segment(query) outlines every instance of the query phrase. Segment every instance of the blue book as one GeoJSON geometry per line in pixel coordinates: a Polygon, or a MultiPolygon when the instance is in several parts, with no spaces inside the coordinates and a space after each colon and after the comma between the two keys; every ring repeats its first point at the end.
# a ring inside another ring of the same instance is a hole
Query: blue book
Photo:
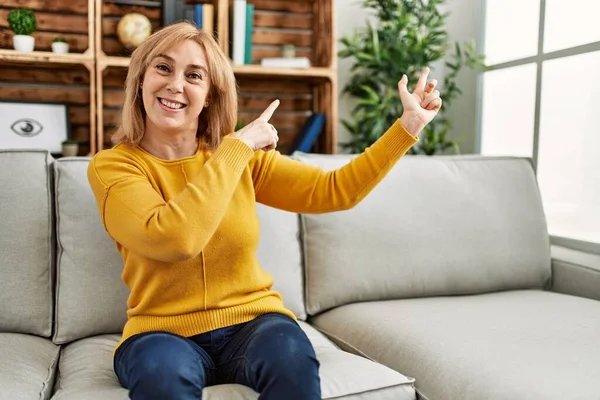
{"type": "Polygon", "coordinates": [[[201,4],[196,4],[195,7],[195,21],[194,21],[198,29],[202,29],[203,27],[203,5],[201,4]]]}
{"type": "Polygon", "coordinates": [[[290,154],[296,151],[307,153],[309,153],[314,145],[318,137],[321,133],[324,127],[326,120],[325,114],[321,113],[313,113],[308,119],[299,133],[296,138],[290,149],[290,154]]]}

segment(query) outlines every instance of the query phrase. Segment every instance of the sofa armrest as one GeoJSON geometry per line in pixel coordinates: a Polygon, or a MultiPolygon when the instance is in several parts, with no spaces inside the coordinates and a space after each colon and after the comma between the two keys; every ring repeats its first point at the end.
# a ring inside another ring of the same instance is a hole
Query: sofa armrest
{"type": "Polygon", "coordinates": [[[560,246],[555,245],[551,246],[552,266],[552,291],[562,293],[600,300],[600,255],[572,249],[560,246]]]}

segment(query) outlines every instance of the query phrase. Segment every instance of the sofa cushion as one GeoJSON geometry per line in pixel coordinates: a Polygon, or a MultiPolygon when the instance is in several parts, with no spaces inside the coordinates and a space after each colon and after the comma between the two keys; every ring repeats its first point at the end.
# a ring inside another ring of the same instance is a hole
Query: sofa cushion
{"type": "MultiPolygon", "coordinates": [[[[305,253],[307,312],[312,315],[333,307],[354,302],[445,295],[471,294],[510,289],[543,288],[549,281],[551,270],[548,234],[539,193],[531,163],[527,159],[472,156],[446,156],[432,157],[406,156],[360,204],[351,210],[318,215],[302,216],[305,253]]],[[[351,155],[336,156],[295,154],[295,158],[307,163],[320,166],[327,170],[335,169],[349,162],[351,155]]]]}
{"type": "Polygon", "coordinates": [[[53,158],[45,151],[0,150],[0,199],[0,219],[3,228],[0,243],[0,332],[28,333],[46,337],[51,336],[52,320],[52,214],[50,185],[51,181],[49,164],[53,158]]]}
{"type": "Polygon", "coordinates": [[[257,251],[257,257],[261,266],[268,272],[274,276],[274,284],[272,289],[281,293],[285,306],[295,314],[297,318],[303,320],[307,317],[304,305],[304,290],[301,243],[300,238],[300,227],[299,218],[297,214],[280,210],[257,203],[257,212],[260,223],[260,239],[257,251]]]}
{"type": "Polygon", "coordinates": [[[48,400],[51,394],[58,362],[59,352],[59,347],[53,344],[50,340],[30,335],[15,333],[0,333],[0,399],[15,400],[48,400]]]}
{"type": "Polygon", "coordinates": [[[56,309],[55,330],[53,339],[55,343],[64,343],[77,339],[93,335],[121,332],[126,320],[126,305],[128,290],[121,280],[123,261],[114,244],[104,230],[87,177],[88,158],[66,158],[57,160],[54,165],[56,206],[57,258],[56,309]]]}
{"type": "MultiPolygon", "coordinates": [[[[328,339],[304,322],[299,322],[312,342],[321,365],[322,394],[324,399],[365,400],[415,400],[413,381],[390,369],[361,357],[343,352],[335,347],[328,339]]],[[[116,335],[105,335],[79,340],[63,347],[59,367],[59,379],[56,393],[52,400],[124,400],[128,398],[126,389],[121,388],[112,366],[114,347],[120,337],[116,335]]],[[[205,388],[202,399],[221,400],[257,400],[258,394],[246,387],[238,385],[221,385],[205,388]]]]}
{"type": "Polygon", "coordinates": [[[312,322],[346,349],[363,354],[415,378],[418,390],[428,399],[460,400],[551,399],[598,399],[598,378],[600,374],[600,347],[597,342],[600,329],[600,302],[567,295],[534,290],[464,296],[398,300],[346,305],[317,316],[312,322]]]}

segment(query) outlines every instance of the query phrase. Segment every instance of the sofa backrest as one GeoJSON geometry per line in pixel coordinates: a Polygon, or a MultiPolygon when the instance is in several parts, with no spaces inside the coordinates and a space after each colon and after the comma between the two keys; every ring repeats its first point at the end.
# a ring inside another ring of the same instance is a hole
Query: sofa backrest
{"type": "MultiPolygon", "coordinates": [[[[121,278],[123,263],[114,243],[105,231],[100,219],[97,206],[87,179],[88,158],[61,158],[54,163],[57,242],[56,320],[53,341],[59,344],[94,335],[109,333],[120,333],[126,321],[126,304],[128,291],[121,278]]],[[[257,211],[261,225],[261,241],[258,251],[258,258],[264,268],[275,277],[274,289],[281,292],[286,306],[301,319],[305,318],[304,302],[298,215],[258,205],[257,211]]]]}
{"type": "Polygon", "coordinates": [[[46,337],[51,336],[52,316],[52,244],[53,240],[51,194],[51,178],[49,166],[53,158],[45,151],[36,151],[0,150],[0,223],[2,227],[0,234],[0,332],[26,333],[46,337]]]}
{"type": "MultiPolygon", "coordinates": [[[[351,210],[319,215],[302,216],[305,259],[307,313],[312,315],[337,306],[354,302],[443,295],[461,295],[513,289],[542,288],[548,283],[551,272],[548,234],[535,176],[528,159],[472,156],[405,156],[375,189],[357,206],[351,210]]],[[[327,156],[297,153],[293,156],[300,161],[330,170],[341,167],[350,161],[353,155],[327,156]]]]}
{"type": "Polygon", "coordinates": [[[114,244],[107,235],[101,222],[95,200],[87,179],[87,169],[89,158],[59,158],[54,164],[54,194],[56,213],[57,256],[56,271],[56,295],[55,321],[53,341],[58,344],[66,343],[77,339],[100,334],[121,332],[126,320],[126,306],[128,291],[121,279],[123,261],[114,244]]]}

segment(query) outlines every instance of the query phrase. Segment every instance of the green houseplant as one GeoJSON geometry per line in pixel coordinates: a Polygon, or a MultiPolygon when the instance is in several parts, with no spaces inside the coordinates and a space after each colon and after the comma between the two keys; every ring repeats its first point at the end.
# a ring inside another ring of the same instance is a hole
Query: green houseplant
{"type": "Polygon", "coordinates": [[[13,37],[13,45],[16,51],[29,52],[33,51],[35,43],[35,38],[31,35],[37,30],[37,22],[35,14],[32,10],[21,8],[10,10],[7,18],[9,29],[13,31],[15,35],[13,37]]]}
{"type": "Polygon", "coordinates": [[[351,134],[351,140],[341,145],[355,153],[359,153],[376,141],[402,113],[402,106],[397,93],[397,83],[404,73],[409,77],[410,85],[414,85],[422,68],[444,60],[446,70],[442,85],[438,85],[444,104],[439,114],[421,133],[419,143],[410,150],[411,154],[433,155],[451,148],[458,152],[458,143],[447,138],[451,125],[443,113],[461,92],[455,81],[460,70],[465,66],[473,68],[483,65],[483,57],[477,54],[473,43],[466,43],[462,49],[459,43],[450,46],[448,34],[444,29],[447,13],[442,13],[440,9],[447,0],[363,0],[362,6],[374,12],[375,23],[368,22],[365,28],[341,39],[343,47],[339,53],[340,58],[352,58],[351,77],[341,93],[355,97],[357,102],[350,119],[341,121],[351,134]]]}
{"type": "Polygon", "coordinates": [[[69,46],[67,41],[64,37],[58,36],[53,39],[52,46],[52,50],[54,53],[65,54],[63,53],[68,53],[69,49],[69,46]]]}

